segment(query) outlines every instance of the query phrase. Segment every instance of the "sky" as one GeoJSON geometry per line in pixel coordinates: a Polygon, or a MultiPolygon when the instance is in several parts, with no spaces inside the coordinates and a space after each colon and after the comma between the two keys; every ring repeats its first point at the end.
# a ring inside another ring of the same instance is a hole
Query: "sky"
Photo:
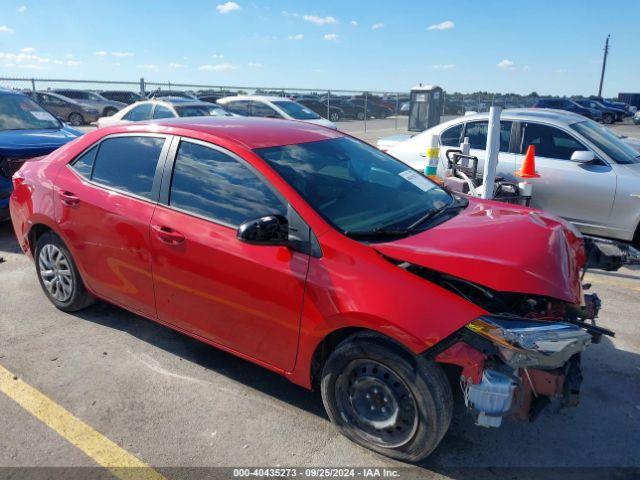
{"type": "Polygon", "coordinates": [[[611,97],[622,91],[640,92],[640,38],[638,28],[640,1],[560,0],[461,1],[397,0],[393,2],[378,0],[331,0],[315,1],[293,0],[254,1],[236,0],[112,0],[99,2],[88,0],[0,0],[0,77],[65,78],[91,80],[139,80],[259,87],[407,91],[418,83],[439,85],[447,91],[468,93],[478,91],[527,94],[534,91],[542,95],[597,94],[605,37],[611,33],[611,45],[603,94],[611,97]]]}

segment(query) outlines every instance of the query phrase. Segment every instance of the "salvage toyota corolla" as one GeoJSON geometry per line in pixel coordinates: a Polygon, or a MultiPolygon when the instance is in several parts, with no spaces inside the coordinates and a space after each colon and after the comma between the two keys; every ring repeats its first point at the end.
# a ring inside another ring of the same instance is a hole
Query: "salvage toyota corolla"
{"type": "Polygon", "coordinates": [[[299,122],[241,117],[180,119],[112,127],[91,132],[46,157],[28,160],[13,179],[15,189],[10,202],[13,225],[23,251],[33,258],[43,291],[57,308],[72,313],[100,298],[271,369],[308,388],[319,388],[330,419],[343,434],[360,445],[401,460],[418,461],[433,451],[448,430],[452,414],[452,389],[461,387],[464,400],[479,426],[498,427],[505,416],[531,420],[546,404],[555,409],[577,403],[581,380],[580,355],[603,331],[593,323],[600,305],[596,295],[583,295],[580,272],[586,262],[581,235],[566,222],[536,210],[453,195],[383,152],[337,131],[299,122]]]}

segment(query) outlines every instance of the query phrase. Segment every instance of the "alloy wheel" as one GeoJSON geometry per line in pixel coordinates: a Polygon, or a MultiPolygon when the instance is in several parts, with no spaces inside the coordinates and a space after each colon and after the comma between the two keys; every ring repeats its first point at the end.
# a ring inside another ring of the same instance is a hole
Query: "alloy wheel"
{"type": "Polygon", "coordinates": [[[46,244],[40,251],[38,259],[38,269],[44,285],[48,293],[55,299],[60,302],[67,302],[71,297],[74,290],[74,280],[69,260],[63,251],[55,245],[51,244],[46,244]]]}
{"type": "Polygon", "coordinates": [[[412,439],[418,427],[418,409],[414,395],[402,379],[392,370],[381,363],[367,359],[353,360],[337,381],[335,393],[338,406],[344,419],[367,441],[386,448],[394,448],[402,446],[412,439]]]}

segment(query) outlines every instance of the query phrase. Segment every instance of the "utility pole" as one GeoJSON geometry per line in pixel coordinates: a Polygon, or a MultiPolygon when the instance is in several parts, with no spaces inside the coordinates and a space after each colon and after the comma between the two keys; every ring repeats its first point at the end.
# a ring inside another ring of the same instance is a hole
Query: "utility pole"
{"type": "Polygon", "coordinates": [[[608,34],[605,44],[604,51],[602,67],[600,82],[599,87],[598,96],[601,97],[602,95],[603,82],[605,73],[607,59],[609,48],[609,44],[610,34],[608,34]]]}

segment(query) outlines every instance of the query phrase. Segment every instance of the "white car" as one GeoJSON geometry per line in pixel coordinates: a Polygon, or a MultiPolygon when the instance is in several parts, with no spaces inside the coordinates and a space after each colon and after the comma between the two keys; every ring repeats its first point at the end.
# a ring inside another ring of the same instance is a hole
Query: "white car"
{"type": "Polygon", "coordinates": [[[338,128],[334,123],[321,117],[310,109],[292,100],[282,97],[278,97],[251,95],[249,96],[235,96],[225,97],[217,100],[217,103],[223,106],[229,111],[238,115],[247,116],[273,118],[281,118],[292,120],[297,120],[336,129],[338,128]]]}
{"type": "MultiPolygon", "coordinates": [[[[640,159],[637,140],[615,135],[610,129],[580,115],[560,110],[540,109],[507,109],[501,113],[500,148],[496,174],[508,181],[518,181],[515,172],[521,167],[528,145],[535,145],[536,168],[541,177],[533,181],[532,205],[565,218],[575,224],[583,233],[632,242],[640,248],[640,159]]],[[[458,149],[465,136],[469,138],[470,154],[478,157],[478,171],[482,172],[486,154],[488,112],[453,119],[412,137],[396,135],[378,140],[378,147],[418,171],[423,171],[426,166],[427,140],[430,134],[439,134],[440,146],[439,176],[443,176],[447,167],[445,152],[450,149],[458,149]]]]}
{"type": "Polygon", "coordinates": [[[113,125],[131,122],[157,119],[183,117],[210,116],[226,117],[235,115],[228,112],[221,106],[206,102],[178,97],[167,97],[158,100],[154,99],[145,101],[136,102],[121,110],[112,116],[102,117],[97,120],[96,125],[100,128],[113,125]]]}

